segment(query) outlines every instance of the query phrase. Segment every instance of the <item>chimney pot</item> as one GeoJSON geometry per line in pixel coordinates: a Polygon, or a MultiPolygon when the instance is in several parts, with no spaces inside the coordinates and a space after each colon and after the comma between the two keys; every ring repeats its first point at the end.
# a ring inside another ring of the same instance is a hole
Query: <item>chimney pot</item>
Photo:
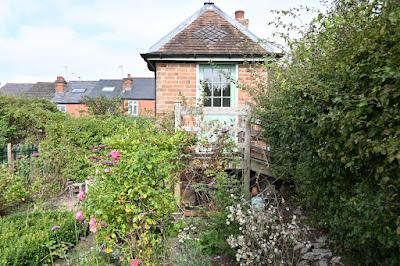
{"type": "Polygon", "coordinates": [[[244,17],[245,12],[242,10],[237,10],[235,13],[235,19],[240,23],[247,28],[249,27],[249,20],[244,17]]]}
{"type": "Polygon", "coordinates": [[[246,13],[242,10],[239,10],[235,11],[235,19],[237,20],[244,19],[244,13],[246,13]]]}

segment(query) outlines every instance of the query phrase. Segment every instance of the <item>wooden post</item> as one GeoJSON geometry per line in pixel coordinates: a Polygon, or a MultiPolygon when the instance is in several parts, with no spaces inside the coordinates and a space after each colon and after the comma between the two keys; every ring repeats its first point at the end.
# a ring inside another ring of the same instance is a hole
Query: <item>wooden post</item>
{"type": "Polygon", "coordinates": [[[175,105],[175,132],[177,132],[181,126],[182,121],[182,117],[181,112],[182,107],[180,102],[176,102],[175,105]]]}
{"type": "Polygon", "coordinates": [[[248,105],[246,108],[247,110],[244,121],[245,123],[245,135],[244,144],[243,165],[243,192],[246,199],[250,200],[250,189],[251,163],[251,115],[250,108],[248,105]]]}
{"type": "Polygon", "coordinates": [[[14,165],[13,160],[14,162],[13,151],[13,145],[10,143],[8,143],[7,146],[7,158],[9,170],[12,171],[14,170],[14,165]]]}
{"type": "MultiPolygon", "coordinates": [[[[177,132],[181,127],[182,120],[181,109],[182,107],[180,102],[176,102],[175,105],[175,132],[177,132]]],[[[181,184],[180,175],[174,185],[174,193],[178,206],[182,205],[181,204],[181,184]]]]}

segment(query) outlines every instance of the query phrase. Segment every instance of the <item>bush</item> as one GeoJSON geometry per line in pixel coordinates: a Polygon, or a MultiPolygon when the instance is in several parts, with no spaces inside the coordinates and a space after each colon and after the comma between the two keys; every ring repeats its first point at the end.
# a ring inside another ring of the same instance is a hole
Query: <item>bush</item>
{"type": "Polygon", "coordinates": [[[51,256],[57,253],[57,249],[61,249],[65,251],[70,247],[76,244],[79,237],[84,231],[82,226],[76,224],[73,216],[70,212],[54,211],[50,212],[43,212],[23,213],[11,215],[0,219],[0,265],[43,265],[50,262],[58,256],[51,256]],[[59,226],[59,229],[53,228],[55,226],[59,226]]]}
{"type": "Polygon", "coordinates": [[[27,201],[29,193],[28,188],[27,179],[20,175],[13,173],[9,172],[7,164],[0,164],[0,215],[7,208],[18,204],[27,201]]]}
{"type": "Polygon", "coordinates": [[[40,144],[39,149],[42,162],[42,168],[46,173],[50,173],[54,176],[57,176],[60,182],[65,182],[66,180],[81,181],[85,180],[90,174],[90,162],[88,158],[91,154],[90,148],[96,145],[101,144],[104,138],[111,136],[117,132],[117,128],[122,126],[129,127],[135,120],[131,118],[123,117],[113,117],[112,116],[99,118],[93,117],[81,117],[77,118],[67,117],[50,124],[46,126],[46,138],[40,144]]]}
{"type": "Polygon", "coordinates": [[[139,258],[146,262],[154,261],[153,252],[168,233],[166,231],[170,223],[171,215],[177,208],[172,190],[173,183],[179,175],[179,171],[183,166],[181,162],[183,151],[191,142],[185,133],[179,132],[173,135],[160,130],[152,123],[142,124],[135,122],[129,128],[119,127],[113,136],[105,140],[105,145],[100,145],[94,149],[95,153],[91,160],[97,161],[96,168],[97,173],[94,177],[94,184],[89,187],[88,197],[85,202],[87,218],[91,217],[92,224],[92,231],[97,232],[97,240],[105,246],[105,252],[111,252],[115,247],[122,248],[125,259],[132,258],[139,258]],[[115,150],[109,155],[110,150],[115,150]]]}
{"type": "Polygon", "coordinates": [[[31,100],[20,98],[4,96],[0,96],[0,148],[8,144],[6,143],[11,143],[15,144],[27,141],[38,143],[44,135],[44,129],[47,124],[54,120],[64,116],[64,115],[58,112],[55,104],[47,100],[41,100],[37,99],[31,100]]]}
{"type": "Polygon", "coordinates": [[[311,209],[315,219],[323,228],[327,228],[340,247],[351,252],[361,264],[399,265],[400,229],[399,219],[400,185],[400,118],[399,113],[400,89],[400,7],[395,0],[382,1],[336,1],[333,9],[325,15],[320,14],[310,26],[308,32],[301,40],[290,42],[291,51],[289,60],[269,64],[269,79],[268,86],[257,99],[261,107],[260,112],[265,130],[274,158],[273,170],[276,177],[294,181],[305,206],[311,209]]]}

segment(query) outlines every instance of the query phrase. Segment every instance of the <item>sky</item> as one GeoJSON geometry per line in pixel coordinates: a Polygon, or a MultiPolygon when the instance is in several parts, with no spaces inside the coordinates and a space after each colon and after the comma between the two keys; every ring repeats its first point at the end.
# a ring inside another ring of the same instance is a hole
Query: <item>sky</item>
{"type": "MultiPolygon", "coordinates": [[[[0,80],[1,86],[8,82],[23,82],[54,81],[57,76],[63,76],[69,80],[90,80],[120,78],[130,73],[133,77],[152,77],[153,73],[148,70],[145,61],[140,57],[140,53],[145,53],[156,42],[203,6],[204,0],[54,0],[0,0],[0,80]]],[[[267,26],[268,22],[272,17],[270,10],[280,10],[301,5],[320,9],[324,6],[316,0],[213,0],[215,4],[225,12],[233,17],[236,10],[244,10],[246,18],[250,20],[250,30],[260,38],[272,38],[273,28],[267,26]]],[[[311,20],[313,14],[304,14],[295,23],[306,23],[311,20]]]]}

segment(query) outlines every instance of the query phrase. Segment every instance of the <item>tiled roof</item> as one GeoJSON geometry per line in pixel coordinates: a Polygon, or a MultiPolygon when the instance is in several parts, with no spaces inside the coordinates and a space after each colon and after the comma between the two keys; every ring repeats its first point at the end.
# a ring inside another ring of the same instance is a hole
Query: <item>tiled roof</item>
{"type": "Polygon", "coordinates": [[[102,96],[104,96],[108,98],[120,97],[121,91],[122,93],[122,81],[121,79],[115,80],[117,79],[112,80],[108,80],[100,79],[96,84],[91,92],[86,95],[89,97],[94,98],[102,96]],[[104,86],[105,87],[112,87],[115,89],[112,91],[103,91],[104,86]]]}
{"type": "Polygon", "coordinates": [[[123,99],[147,100],[155,100],[155,79],[153,78],[133,78],[133,87],[130,91],[126,91],[122,92],[121,97],[123,99]]]}
{"type": "Polygon", "coordinates": [[[271,46],[264,47],[259,43],[259,39],[244,26],[240,23],[226,14],[212,3],[206,3],[203,7],[193,15],[186,20],[175,29],[150,48],[150,51],[142,56],[146,57],[146,55],[156,54],[161,56],[164,55],[232,55],[244,56],[249,55],[264,55],[275,52],[271,46]]]}
{"type": "Polygon", "coordinates": [[[54,95],[54,83],[52,83],[53,85],[53,93],[54,97],[52,99],[53,102],[58,103],[80,103],[84,97],[85,96],[91,93],[92,90],[95,86],[97,82],[95,81],[69,81],[66,86],[65,91],[62,93],[55,93],[54,95]]]}
{"type": "Polygon", "coordinates": [[[46,99],[51,100],[54,95],[54,83],[52,82],[38,82],[34,84],[31,89],[30,89],[23,95],[29,98],[35,98],[46,99]]]}
{"type": "Polygon", "coordinates": [[[0,94],[11,96],[20,96],[24,95],[27,91],[31,89],[34,84],[32,83],[6,83],[5,85],[0,88],[0,94]]]}

